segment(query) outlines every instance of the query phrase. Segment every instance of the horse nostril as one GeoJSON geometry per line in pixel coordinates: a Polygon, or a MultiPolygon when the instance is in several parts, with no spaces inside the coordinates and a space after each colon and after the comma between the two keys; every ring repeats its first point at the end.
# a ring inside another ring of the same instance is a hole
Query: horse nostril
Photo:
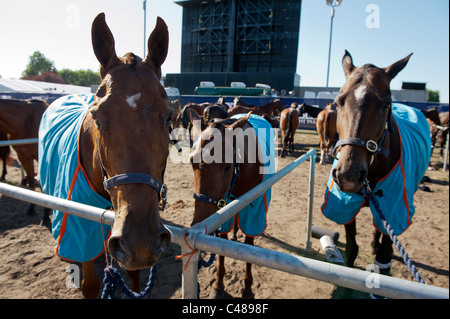
{"type": "Polygon", "coordinates": [[[159,244],[155,249],[154,255],[157,256],[161,255],[163,253],[168,249],[170,244],[171,238],[170,232],[166,230],[167,231],[162,232],[160,236],[160,240],[159,244]]]}
{"type": "Polygon", "coordinates": [[[337,170],[335,167],[332,171],[332,177],[335,182],[337,182],[337,170]]]}
{"type": "Polygon", "coordinates": [[[108,244],[109,249],[112,255],[116,260],[120,261],[124,261],[128,259],[129,255],[127,251],[126,245],[124,241],[119,237],[111,237],[108,244]]]}
{"type": "Polygon", "coordinates": [[[368,175],[368,174],[367,170],[360,170],[359,173],[359,180],[358,180],[361,184],[364,183],[368,175]]]}

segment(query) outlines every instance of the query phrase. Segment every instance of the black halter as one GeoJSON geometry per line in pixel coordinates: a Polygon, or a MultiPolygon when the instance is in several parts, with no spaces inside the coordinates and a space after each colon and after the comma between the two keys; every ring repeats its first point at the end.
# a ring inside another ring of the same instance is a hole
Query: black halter
{"type": "Polygon", "coordinates": [[[391,120],[392,114],[392,106],[389,106],[389,112],[383,133],[378,144],[375,140],[366,140],[359,138],[345,138],[338,140],[332,152],[333,157],[337,160],[337,154],[342,146],[347,145],[353,145],[361,147],[367,150],[372,154],[369,165],[373,163],[374,159],[377,154],[381,154],[385,157],[387,157],[389,153],[387,149],[381,147],[384,143],[386,139],[388,133],[392,133],[393,131],[391,120]]]}
{"type": "Polygon", "coordinates": [[[226,206],[227,202],[231,195],[231,193],[239,177],[240,173],[240,163],[238,162],[239,163],[235,163],[232,181],[230,185],[229,191],[228,191],[223,199],[218,199],[202,194],[198,193],[194,193],[193,198],[197,200],[200,200],[204,202],[209,203],[213,205],[218,207],[220,209],[226,206]]]}
{"type": "MultiPolygon", "coordinates": [[[[140,184],[145,184],[153,187],[157,192],[161,201],[162,199],[163,206],[163,210],[165,206],[167,199],[167,186],[148,174],[140,173],[130,173],[120,174],[109,178],[107,173],[103,166],[99,151],[98,152],[98,157],[101,170],[103,178],[103,185],[105,190],[111,189],[120,185],[137,183],[140,184]]],[[[164,176],[165,167],[162,175],[164,176]]],[[[99,150],[99,148],[96,149],[99,150]]]]}

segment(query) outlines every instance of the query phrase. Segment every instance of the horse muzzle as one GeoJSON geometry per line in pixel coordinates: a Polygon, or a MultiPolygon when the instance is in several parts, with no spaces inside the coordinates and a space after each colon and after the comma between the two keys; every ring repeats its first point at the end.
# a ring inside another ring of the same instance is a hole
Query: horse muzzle
{"type": "Polygon", "coordinates": [[[338,186],[341,191],[348,193],[357,193],[361,191],[364,186],[366,179],[368,175],[368,168],[367,161],[365,156],[359,152],[354,152],[361,156],[348,156],[343,152],[341,152],[340,157],[338,163],[332,171],[332,176],[334,181],[338,186]],[[355,158],[360,158],[360,160],[355,160],[355,158]]]}
{"type": "Polygon", "coordinates": [[[166,252],[169,247],[171,239],[171,235],[167,228],[163,226],[156,232],[155,236],[140,236],[133,234],[128,236],[120,233],[114,233],[114,230],[109,240],[108,245],[109,250],[114,259],[124,268],[128,270],[134,270],[153,267],[162,255],[166,252]]]}

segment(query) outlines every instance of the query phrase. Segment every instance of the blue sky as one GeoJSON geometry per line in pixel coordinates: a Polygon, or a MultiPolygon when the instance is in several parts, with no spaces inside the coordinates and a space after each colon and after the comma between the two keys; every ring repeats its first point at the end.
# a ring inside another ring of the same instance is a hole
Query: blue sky
{"type": "MultiPolygon", "coordinates": [[[[336,9],[334,21],[329,86],[341,86],[345,80],[341,65],[341,59],[346,48],[352,55],[356,66],[371,62],[380,67],[385,67],[413,52],[413,56],[406,67],[391,83],[391,89],[400,89],[402,82],[425,82],[428,89],[440,90],[441,102],[449,102],[449,0],[420,1],[416,0],[343,0],[342,5],[336,9]]],[[[7,78],[19,78],[26,67],[30,55],[37,50],[53,61],[57,69],[87,69],[98,70],[98,64],[91,47],[90,30],[92,21],[99,12],[105,12],[107,22],[115,37],[117,55],[131,51],[142,56],[144,43],[142,0],[7,0],[0,0],[0,76],[7,78]]],[[[301,86],[325,86],[326,79],[330,30],[330,9],[323,0],[303,0],[302,5],[297,73],[301,76],[301,86]]],[[[178,73],[180,69],[182,8],[170,0],[147,0],[147,38],[153,29],[157,16],[163,17],[169,27],[170,37],[169,55],[163,67],[163,73],[178,73]]]]}

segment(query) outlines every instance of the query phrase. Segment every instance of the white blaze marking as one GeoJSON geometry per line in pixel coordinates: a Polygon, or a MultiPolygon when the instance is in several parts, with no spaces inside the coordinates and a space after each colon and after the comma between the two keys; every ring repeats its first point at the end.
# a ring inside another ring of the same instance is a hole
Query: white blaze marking
{"type": "Polygon", "coordinates": [[[141,93],[137,93],[137,94],[127,97],[126,100],[129,106],[133,108],[137,108],[136,101],[140,99],[141,95],[141,93]]]}
{"type": "Polygon", "coordinates": [[[366,87],[365,85],[361,85],[354,91],[354,95],[357,102],[359,102],[363,100],[366,93],[366,87]]]}

